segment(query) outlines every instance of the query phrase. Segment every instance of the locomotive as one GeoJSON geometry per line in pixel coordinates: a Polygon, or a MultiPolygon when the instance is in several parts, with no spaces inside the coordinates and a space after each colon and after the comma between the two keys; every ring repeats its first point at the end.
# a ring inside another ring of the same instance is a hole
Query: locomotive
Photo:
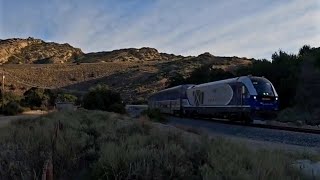
{"type": "Polygon", "coordinates": [[[163,113],[185,116],[200,116],[221,117],[233,120],[243,120],[247,122],[252,122],[253,118],[259,116],[266,114],[269,115],[274,115],[276,111],[278,111],[279,104],[278,95],[272,83],[267,79],[263,77],[251,76],[243,76],[239,77],[195,85],[196,84],[186,84],[168,88],[151,95],[148,99],[148,105],[150,109],[158,109],[163,113]]]}

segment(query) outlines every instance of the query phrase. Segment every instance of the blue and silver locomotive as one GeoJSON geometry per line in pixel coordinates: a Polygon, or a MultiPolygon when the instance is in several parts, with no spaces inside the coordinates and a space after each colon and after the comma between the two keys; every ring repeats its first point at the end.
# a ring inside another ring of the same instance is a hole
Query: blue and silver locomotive
{"type": "Polygon", "coordinates": [[[278,95],[274,87],[270,81],[263,77],[249,76],[240,76],[242,77],[233,78],[196,85],[190,84],[177,86],[157,92],[149,97],[148,104],[151,109],[156,108],[160,110],[161,112],[170,114],[191,115],[224,116],[232,119],[237,118],[245,119],[248,121],[252,120],[253,115],[265,113],[272,113],[278,110],[279,103],[278,99],[278,95]]]}

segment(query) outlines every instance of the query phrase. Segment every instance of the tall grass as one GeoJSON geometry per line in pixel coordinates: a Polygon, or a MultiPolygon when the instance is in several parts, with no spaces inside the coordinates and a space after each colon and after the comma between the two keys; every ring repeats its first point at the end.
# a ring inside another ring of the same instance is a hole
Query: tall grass
{"type": "Polygon", "coordinates": [[[152,123],[148,121],[143,122],[130,119],[116,114],[97,111],[78,111],[74,112],[53,113],[33,120],[26,120],[14,122],[7,128],[0,131],[0,179],[40,179],[44,162],[52,155],[53,159],[54,175],[55,179],[299,179],[303,178],[299,173],[291,169],[291,163],[301,155],[291,155],[280,152],[262,151],[252,151],[241,145],[232,143],[222,139],[211,139],[164,125],[152,123]],[[55,125],[60,121],[60,128],[55,146],[53,151],[51,144],[55,125]]]}

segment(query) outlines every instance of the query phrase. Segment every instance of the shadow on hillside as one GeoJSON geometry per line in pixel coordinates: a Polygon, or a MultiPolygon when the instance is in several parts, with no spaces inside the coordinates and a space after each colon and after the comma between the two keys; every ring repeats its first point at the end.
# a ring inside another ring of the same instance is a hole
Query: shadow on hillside
{"type": "Polygon", "coordinates": [[[62,87],[64,89],[73,91],[84,92],[88,91],[90,88],[95,86],[99,84],[104,84],[108,85],[110,89],[120,92],[122,95],[127,97],[130,96],[141,95],[136,89],[143,85],[149,84],[155,81],[156,79],[156,75],[155,73],[139,71],[134,69],[126,72],[122,72],[116,73],[111,75],[85,81],[62,87]]]}

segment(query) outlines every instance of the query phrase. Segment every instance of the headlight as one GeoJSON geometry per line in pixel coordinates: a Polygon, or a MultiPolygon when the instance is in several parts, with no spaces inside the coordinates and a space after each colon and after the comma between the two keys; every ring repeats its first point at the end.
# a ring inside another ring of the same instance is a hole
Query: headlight
{"type": "Polygon", "coordinates": [[[276,97],[275,99],[277,102],[278,98],[278,97],[276,97]]]}
{"type": "Polygon", "coordinates": [[[258,98],[255,96],[252,97],[256,100],[258,98]]]}

